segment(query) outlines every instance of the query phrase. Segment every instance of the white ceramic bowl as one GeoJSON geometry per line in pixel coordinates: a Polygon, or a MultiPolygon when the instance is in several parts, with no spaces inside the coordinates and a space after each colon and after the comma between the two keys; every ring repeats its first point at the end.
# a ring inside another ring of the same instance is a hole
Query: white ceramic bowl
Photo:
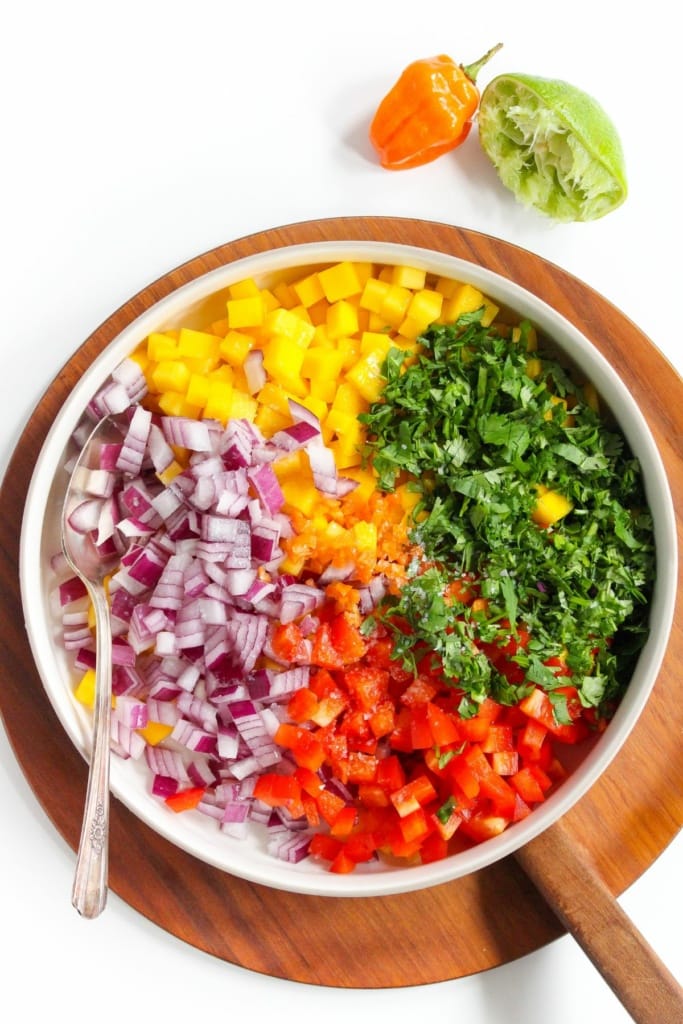
{"type": "Polygon", "coordinates": [[[651,611],[651,631],[621,705],[602,737],[586,750],[567,781],[528,817],[491,840],[441,861],[416,867],[360,866],[352,875],[333,875],[312,857],[292,866],[267,854],[264,835],[256,827],[245,841],[224,836],[213,821],[200,814],[175,815],[149,793],[149,774],[143,763],[112,758],[111,791],[144,822],[173,843],[207,863],[248,880],[289,891],[330,896],[371,896],[411,891],[441,883],[481,869],[519,848],[567,812],[600,776],[626,740],[650,694],[667,645],[675,602],[677,561],[675,518],[668,484],[660,456],[644,418],[620,377],[593,345],[562,316],[531,293],[487,269],[447,255],[416,247],[372,242],[320,242],[286,247],[236,260],[181,287],[135,320],[104,350],[78,382],[55,421],[36,462],[22,526],[20,577],[27,628],[32,652],[48,696],[68,736],[84,757],[89,757],[91,725],[89,716],[73,697],[68,660],[58,641],[59,630],[48,595],[54,584],[48,558],[58,549],[61,502],[66,482],[65,450],[87,403],[117,364],[152,331],[202,325],[220,315],[221,297],[230,284],[251,276],[264,284],[294,268],[305,269],[346,259],[420,266],[437,275],[472,283],[497,303],[530,320],[557,348],[579,366],[613,411],[618,410],[619,425],[642,467],[649,504],[654,517],[658,573],[651,611]]]}

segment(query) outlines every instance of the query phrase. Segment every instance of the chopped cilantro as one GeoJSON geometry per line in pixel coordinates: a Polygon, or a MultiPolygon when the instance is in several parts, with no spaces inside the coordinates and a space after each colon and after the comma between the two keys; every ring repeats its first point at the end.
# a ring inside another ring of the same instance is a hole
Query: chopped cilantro
{"type": "MultiPolygon", "coordinates": [[[[360,419],[366,427],[365,459],[372,463],[381,489],[389,491],[406,480],[418,494],[411,539],[425,555],[398,595],[388,598],[374,616],[392,631],[394,654],[413,670],[427,649],[436,652],[446,678],[463,691],[461,714],[473,714],[486,695],[512,705],[538,684],[552,694],[558,679],[543,662],[563,654],[584,705],[598,707],[618,698],[647,633],[647,617],[654,574],[653,524],[645,500],[640,469],[621,434],[595,412],[567,370],[548,352],[535,352],[543,371],[532,379],[527,373],[529,324],[521,324],[521,342],[511,341],[504,332],[482,326],[479,312],[460,318],[456,325],[434,325],[420,338],[421,352],[406,365],[404,351],[390,349],[384,368],[386,385],[381,396],[360,419]],[[531,634],[528,650],[516,660],[524,670],[522,682],[510,683],[481,651],[480,643],[504,643],[520,624],[531,634]],[[571,502],[572,512],[544,531],[530,518],[539,483],[559,492],[571,502]],[[468,607],[449,597],[449,583],[466,573],[474,575],[488,604],[486,617],[472,615],[468,607]]],[[[562,696],[555,694],[554,709],[559,721],[568,714],[562,696]]]]}

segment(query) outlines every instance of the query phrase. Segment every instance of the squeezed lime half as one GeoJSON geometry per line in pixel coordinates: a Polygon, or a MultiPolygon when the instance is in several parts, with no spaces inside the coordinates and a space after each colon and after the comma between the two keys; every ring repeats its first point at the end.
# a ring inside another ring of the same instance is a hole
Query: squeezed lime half
{"type": "Polygon", "coordinates": [[[620,206],[628,196],[624,156],[620,139],[613,122],[594,98],[567,82],[519,74],[504,74],[493,79],[486,87],[481,97],[478,119],[479,137],[484,150],[494,165],[502,182],[520,202],[560,221],[588,221],[600,218],[620,206]]]}

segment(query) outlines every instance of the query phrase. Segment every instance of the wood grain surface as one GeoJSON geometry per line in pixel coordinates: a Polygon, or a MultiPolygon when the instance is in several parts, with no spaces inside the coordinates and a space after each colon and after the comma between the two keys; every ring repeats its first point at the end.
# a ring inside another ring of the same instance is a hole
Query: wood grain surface
{"type": "MultiPolygon", "coordinates": [[[[478,873],[426,891],[374,898],[327,898],[279,892],[238,879],[205,865],[162,839],[114,799],[112,809],[110,888],[133,908],[181,940],[216,957],[268,975],[320,985],[353,988],[378,988],[416,985],[467,976],[515,960],[564,934],[564,927],[514,858],[507,858],[478,873]]],[[[526,250],[486,235],[438,223],[396,218],[339,218],[290,225],[241,238],[193,259],[143,289],[97,329],[63,367],[38,404],[17,445],[0,492],[0,609],[3,625],[0,643],[0,709],[15,755],[49,819],[74,851],[78,844],[86,781],[86,766],[59,723],[44,692],[25,636],[18,577],[20,519],[35,458],[66,396],[96,355],[131,321],[177,287],[235,259],[282,246],[322,240],[361,240],[402,242],[452,254],[511,278],[542,298],[581,329],[617,369],[643,411],[665,463],[677,510],[680,540],[683,497],[683,382],[661,353],[636,325],[582,281],[526,250]]],[[[581,842],[607,892],[618,896],[650,866],[683,825],[683,701],[679,700],[683,641],[682,615],[679,601],[667,654],[651,697],[632,734],[607,771],[562,821],[562,827],[581,842]]]]}

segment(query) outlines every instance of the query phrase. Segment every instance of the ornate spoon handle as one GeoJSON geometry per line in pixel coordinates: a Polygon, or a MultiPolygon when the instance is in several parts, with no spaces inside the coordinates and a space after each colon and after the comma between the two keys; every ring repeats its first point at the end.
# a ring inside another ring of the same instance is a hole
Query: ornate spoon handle
{"type": "Polygon", "coordinates": [[[83,917],[92,918],[98,916],[105,907],[107,896],[109,832],[109,777],[112,687],[111,628],[105,590],[100,584],[85,581],[94,607],[96,624],[96,683],[92,749],[84,813],[72,894],[72,904],[83,917]]]}

